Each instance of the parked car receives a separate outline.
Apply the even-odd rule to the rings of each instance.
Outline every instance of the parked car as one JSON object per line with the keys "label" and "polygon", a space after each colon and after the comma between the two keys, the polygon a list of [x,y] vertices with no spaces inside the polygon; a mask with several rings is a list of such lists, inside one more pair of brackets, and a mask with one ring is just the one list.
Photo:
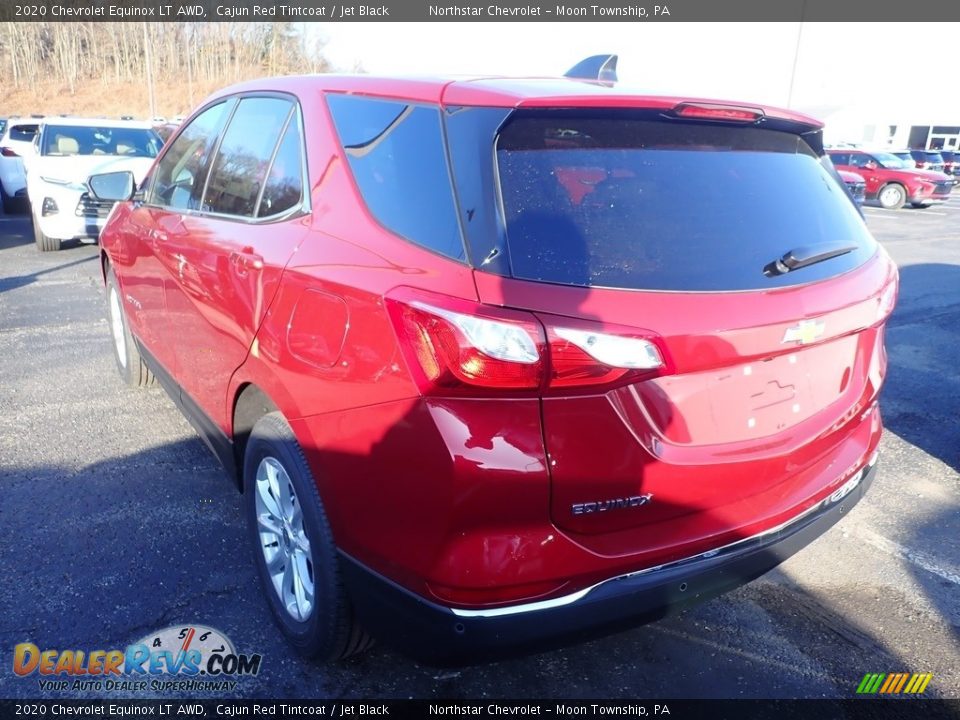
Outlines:
{"label": "parked car", "polygon": [[960,152],[941,150],[940,153],[944,161],[943,173],[953,176],[957,176],[960,175]]}
{"label": "parked car", "polygon": [[917,168],[937,172],[944,172],[944,159],[939,151],[935,151],[919,149],[911,149],[910,153],[915,163]]}
{"label": "parked car", "polygon": [[856,172],[864,177],[866,184],[866,198],[872,200],[877,200],[882,207],[888,209],[898,209],[908,202],[914,207],[921,208],[947,200],[953,187],[952,179],[942,173],[922,170],[911,167],[910,162],[885,151],[869,152],[861,150],[829,150],[829,156],[837,170]]}
{"label": "parked car", "polygon": [[26,205],[27,193],[23,159],[34,152],[33,140],[38,130],[38,121],[34,119],[10,118],[0,137],[0,199],[4,212],[9,214]]}
{"label": "parked car", "polygon": [[565,642],[660,618],[668,609],[713,597],[769,570],[849,513],[874,478],[882,424],[877,400],[887,367],[882,333],[897,293],[897,269],[836,183],[821,146],[821,124],[791,111],[741,104],[642,96],[620,89],[605,73],[603,82],[567,79],[403,79],[326,75],[264,79],[232,86],[208,98],[164,150],[138,190],[130,173],[103,173],[88,180],[96,199],[118,203],[101,234],[103,273],[117,368],[128,385],[161,383],[243,490],[254,562],[281,632],[305,656],[332,659],[365,647],[369,632],[431,662],[458,662]]}
{"label": "parked car", "polygon": [[164,144],[175,134],[179,127],[179,124],[171,123],[167,123],[153,127],[158,134]]}
{"label": "parked car", "polygon": [[163,143],[148,123],[117,120],[78,118],[50,118],[42,122],[37,138],[37,151],[28,164],[27,182],[36,244],[40,251],[54,251],[60,249],[64,241],[74,239],[96,239],[114,204],[95,200],[90,195],[85,181],[90,174],[112,170],[130,170],[138,180],[145,176]]}
{"label": "parked car", "polygon": [[862,175],[852,172],[839,170],[838,173],[849,191],[852,197],[858,206],[863,204],[865,200],[865,195],[866,183]]}

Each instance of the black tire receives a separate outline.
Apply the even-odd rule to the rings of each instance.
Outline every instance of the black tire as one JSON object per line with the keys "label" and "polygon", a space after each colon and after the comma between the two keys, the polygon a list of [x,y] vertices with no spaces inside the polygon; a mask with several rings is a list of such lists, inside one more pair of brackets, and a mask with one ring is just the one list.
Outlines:
{"label": "black tire", "polygon": [[[355,620],[352,607],[344,590],[335,544],[318,490],[301,448],[289,426],[278,411],[262,416],[252,429],[245,451],[243,470],[244,486],[244,502],[253,554],[262,588],[276,622],[288,642],[304,657],[325,661],[337,660],[367,649],[372,643],[371,639]],[[296,618],[285,606],[271,578],[261,540],[257,503],[258,486],[257,472],[265,460],[279,463],[290,482],[295,499],[294,506],[299,506],[303,521],[303,531],[309,543],[310,562],[306,564],[314,588],[313,605],[304,619]],[[266,533],[269,542],[279,551],[281,541],[278,536]],[[289,547],[291,535],[286,539]],[[285,559],[277,563],[282,567]]]}
{"label": "black tire", "polygon": [[[131,334],[123,306],[122,297],[114,272],[110,267],[106,277],[106,298],[108,323],[110,327],[113,352],[117,368],[126,385],[137,388],[151,387],[156,384],[156,379],[145,363]],[[118,334],[122,338],[122,342],[118,340]]]}
{"label": "black tire", "polygon": [[60,239],[47,236],[41,230],[35,214],[32,214],[34,235],[36,246],[40,252],[60,251],[62,247],[62,242]]}
{"label": "black tire", "polygon": [[905,188],[901,185],[897,183],[889,183],[880,189],[877,196],[878,201],[883,209],[894,210],[902,208],[906,202],[907,198],[907,193]]}
{"label": "black tire", "polygon": [[912,202],[911,205],[913,208],[920,209],[926,209],[930,207],[929,205],[924,203]]}

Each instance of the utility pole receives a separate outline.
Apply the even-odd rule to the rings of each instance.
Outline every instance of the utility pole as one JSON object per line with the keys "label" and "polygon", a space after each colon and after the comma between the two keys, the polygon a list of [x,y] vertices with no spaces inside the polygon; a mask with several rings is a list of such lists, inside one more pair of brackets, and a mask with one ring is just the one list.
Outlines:
{"label": "utility pole", "polygon": [[803,0],[795,50],[788,94],[787,104],[787,108],[792,108],[795,78],[797,69],[804,24],[804,20],[806,4],[806,0]]}
{"label": "utility pole", "polygon": [[188,112],[194,108],[193,82],[192,71],[192,56],[191,45],[193,36],[192,27],[184,31],[187,32],[187,53],[186,53],[188,77],[188,91],[189,105]]}
{"label": "utility pole", "polygon": [[156,115],[156,110],[153,80],[152,53],[150,41],[148,34],[148,22],[142,22],[144,42],[145,54],[146,75],[151,121]]}

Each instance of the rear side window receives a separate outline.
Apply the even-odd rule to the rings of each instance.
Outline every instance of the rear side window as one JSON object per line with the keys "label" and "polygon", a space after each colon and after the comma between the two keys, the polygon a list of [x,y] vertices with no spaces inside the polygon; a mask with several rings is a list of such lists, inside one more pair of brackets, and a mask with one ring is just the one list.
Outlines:
{"label": "rear side window", "polygon": [[271,97],[242,98],[227,127],[213,163],[203,201],[202,210],[216,213],[244,217],[254,216],[272,157],[294,106],[290,100]]}
{"label": "rear side window", "polygon": [[[519,278],[572,285],[671,291],[725,291],[781,287],[829,277],[860,265],[875,252],[875,244],[846,192],[799,135],[766,129],[607,116],[587,118],[555,112],[551,115],[515,117],[500,133],[496,152],[512,274]],[[821,243],[853,245],[853,252],[785,274],[766,277],[763,268],[789,251]]]}
{"label": "rear side window", "polygon": [[25,142],[32,142],[38,131],[39,126],[35,124],[29,124],[27,125],[11,125],[9,133],[9,140]]}
{"label": "rear side window", "polygon": [[850,155],[845,153],[836,153],[830,152],[829,156],[832,162],[836,165],[850,165]]}
{"label": "rear side window", "polygon": [[177,209],[197,209],[206,175],[207,162],[226,116],[228,102],[221,102],[206,109],[183,130],[162,157],[156,169],[154,182],[146,200],[150,204]]}
{"label": "rear side window", "polygon": [[299,113],[294,113],[289,121],[265,182],[264,190],[258,210],[258,217],[269,217],[284,213],[300,204],[303,190],[303,155]]}
{"label": "rear side window", "polygon": [[454,259],[465,261],[464,245],[460,234],[442,133],[440,112],[437,107],[330,94],[328,101],[341,144],[346,154],[353,175],[369,211],[385,227],[417,244]]}

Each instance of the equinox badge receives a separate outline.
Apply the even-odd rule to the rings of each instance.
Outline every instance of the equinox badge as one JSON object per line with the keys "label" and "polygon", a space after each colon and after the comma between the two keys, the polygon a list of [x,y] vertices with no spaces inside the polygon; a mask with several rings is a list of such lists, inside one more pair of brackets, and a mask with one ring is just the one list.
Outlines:
{"label": "equinox badge", "polygon": [[600,501],[583,503],[576,503],[571,506],[572,515],[579,515],[603,512],[610,510],[632,508],[640,507],[650,502],[653,496],[650,492],[646,494],[628,497],[614,498]]}
{"label": "equinox badge", "polygon": [[804,320],[794,326],[787,329],[782,340],[782,344],[794,342],[800,345],[805,345],[810,343],[821,337],[824,333],[825,329],[825,323],[820,321],[812,320]]}

